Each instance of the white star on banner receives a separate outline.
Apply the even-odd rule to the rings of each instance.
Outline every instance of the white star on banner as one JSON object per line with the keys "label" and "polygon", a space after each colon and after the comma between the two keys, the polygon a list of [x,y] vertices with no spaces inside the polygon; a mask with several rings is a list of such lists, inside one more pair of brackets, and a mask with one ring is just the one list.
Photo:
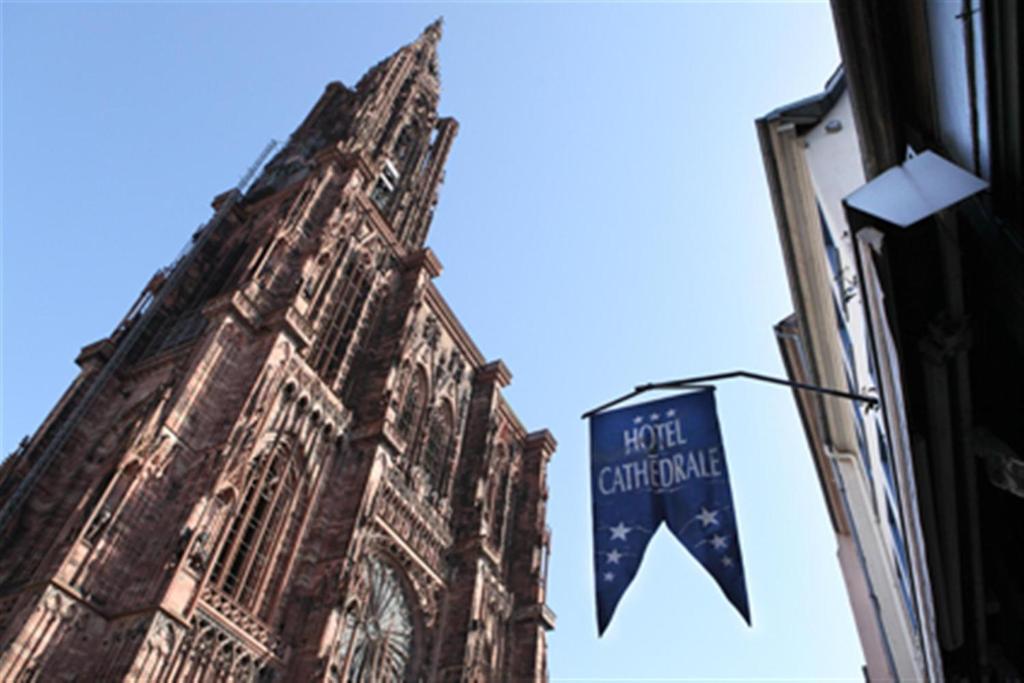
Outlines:
{"label": "white star on banner", "polygon": [[669,409],[671,410],[666,411],[666,416],[667,418],[671,418],[675,416],[677,412],[673,409]]}
{"label": "white star on banner", "polygon": [[618,564],[622,556],[623,555],[616,550],[607,553],[607,562],[611,564]]}
{"label": "white star on banner", "polygon": [[610,572],[608,572],[604,574],[604,579],[606,582],[610,582],[614,580],[614,574]]}
{"label": "white star on banner", "polygon": [[656,421],[660,419],[660,414],[656,413],[654,413],[649,416],[652,421]]}
{"label": "white star on banner", "polygon": [[725,537],[717,534],[710,539],[714,549],[721,550],[727,547],[727,542]]}
{"label": "white star on banner", "polygon": [[636,424],[641,424],[643,421],[643,417],[642,415],[638,415],[633,419],[633,423]]}
{"label": "white star on banner", "polygon": [[696,516],[701,522],[703,527],[706,527],[712,524],[718,524],[717,515],[719,511],[709,511],[704,507],[702,505],[701,513]]}
{"label": "white star on banner", "polygon": [[610,528],[611,534],[611,540],[622,539],[620,540],[628,541],[627,536],[631,529],[624,524],[621,520],[618,525]]}
{"label": "white star on banner", "polygon": [[732,566],[733,562],[731,558],[727,556],[723,556],[721,561],[723,565],[724,566],[728,567]]}

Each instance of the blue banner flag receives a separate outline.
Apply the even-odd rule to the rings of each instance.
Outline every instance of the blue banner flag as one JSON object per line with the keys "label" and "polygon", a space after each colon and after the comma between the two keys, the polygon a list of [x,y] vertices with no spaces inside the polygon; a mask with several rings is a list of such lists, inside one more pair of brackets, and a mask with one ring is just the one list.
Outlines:
{"label": "blue banner flag", "polygon": [[635,576],[649,542],[663,521],[694,558],[707,570],[749,625],[750,615],[732,498],[713,392],[709,389],[594,415],[590,421],[593,519],[598,630],[603,635],[621,598]]}

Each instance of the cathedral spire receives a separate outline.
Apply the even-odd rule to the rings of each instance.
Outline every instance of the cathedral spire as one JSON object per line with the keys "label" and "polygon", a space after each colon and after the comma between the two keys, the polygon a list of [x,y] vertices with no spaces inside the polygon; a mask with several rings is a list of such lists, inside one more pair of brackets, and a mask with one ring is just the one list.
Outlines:
{"label": "cathedral spire", "polygon": [[325,148],[334,147],[346,154],[359,154],[368,166],[370,175],[370,198],[400,241],[410,248],[419,248],[426,238],[446,159],[457,130],[456,121],[439,116],[440,84],[438,45],[442,35],[443,19],[439,17],[425,27],[418,36],[372,67],[352,89],[338,83],[332,83],[291,138],[288,144],[266,168],[261,178],[254,186],[253,197],[262,196],[305,178],[313,169],[315,155]]}
{"label": "cathedral spire", "polygon": [[437,50],[438,45],[442,37],[443,17],[439,17],[434,21],[426,26],[414,43],[410,47],[415,48],[417,52],[422,51],[430,72],[435,78],[439,78]]}
{"label": "cathedral spire", "polygon": [[436,44],[442,36],[443,21],[443,17],[440,16],[425,28],[421,34],[421,38],[427,38]]}

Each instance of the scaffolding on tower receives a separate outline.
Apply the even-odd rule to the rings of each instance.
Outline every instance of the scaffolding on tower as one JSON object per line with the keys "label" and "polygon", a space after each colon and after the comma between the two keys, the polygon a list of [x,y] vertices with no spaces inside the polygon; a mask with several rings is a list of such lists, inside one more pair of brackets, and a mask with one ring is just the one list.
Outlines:
{"label": "scaffolding on tower", "polygon": [[[234,208],[279,142],[271,139],[233,188],[229,191],[212,218],[195,232],[172,264],[159,272],[133,307],[113,337],[123,330],[123,335],[118,336],[115,349],[108,360],[95,375],[88,379],[84,389],[70,399],[71,403],[64,407],[65,416],[59,418],[52,434],[42,434],[40,441],[31,446],[38,454],[29,471],[0,509],[0,535],[15,517],[20,507],[59,452],[111,377],[122,367],[142,332],[159,309],[165,297],[176,288],[210,236]],[[133,317],[133,324],[128,327],[124,324]]]}

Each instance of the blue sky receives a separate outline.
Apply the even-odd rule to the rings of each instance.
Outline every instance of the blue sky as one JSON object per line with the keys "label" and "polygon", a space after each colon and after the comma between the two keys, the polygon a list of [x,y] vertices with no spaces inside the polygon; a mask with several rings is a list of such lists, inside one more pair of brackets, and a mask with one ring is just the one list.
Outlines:
{"label": "blue sky", "polygon": [[560,443],[550,471],[549,521],[555,535],[548,594],[560,621],[549,639],[551,676],[564,680],[861,678],[861,656],[835,557],[835,544],[791,395],[785,389],[740,381],[720,385],[718,401],[743,546],[754,625],[748,628],[703,572],[664,531],[656,539],[604,638],[596,638],[592,590],[586,426],[579,413],[644,382],[741,368],[783,375],[771,326],[792,310],[753,122],[774,107],[819,91],[839,60],[827,4],[757,2],[690,4],[6,4],[2,5],[3,452],[36,427],[76,372],[72,361],[80,347],[109,333],[154,271],[170,262],[208,212],[211,198],[234,183],[268,140],[289,135],[331,79],[350,83],[441,14],[446,18],[441,50],[442,112],[461,121],[429,243],[446,267],[437,284],[487,357],[504,359],[515,377],[506,394],[528,428],[550,427]]}

